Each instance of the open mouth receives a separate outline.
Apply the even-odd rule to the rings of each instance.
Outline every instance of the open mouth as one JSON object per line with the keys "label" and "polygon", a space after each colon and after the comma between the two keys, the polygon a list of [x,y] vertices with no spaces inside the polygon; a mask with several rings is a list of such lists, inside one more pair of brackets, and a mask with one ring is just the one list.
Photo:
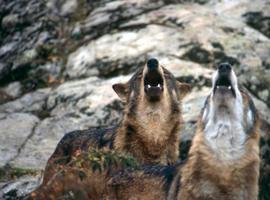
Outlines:
{"label": "open mouth", "polygon": [[215,83],[214,90],[214,94],[215,94],[217,90],[222,92],[223,93],[227,92],[231,92],[235,98],[236,96],[235,90],[230,79],[230,75],[228,74],[224,74],[220,73],[219,72],[218,77]]}
{"label": "open mouth", "polygon": [[144,81],[144,88],[145,92],[148,97],[150,101],[157,101],[159,100],[161,95],[163,91],[163,82],[164,84],[163,78],[159,71],[157,70],[150,70],[145,74]]}

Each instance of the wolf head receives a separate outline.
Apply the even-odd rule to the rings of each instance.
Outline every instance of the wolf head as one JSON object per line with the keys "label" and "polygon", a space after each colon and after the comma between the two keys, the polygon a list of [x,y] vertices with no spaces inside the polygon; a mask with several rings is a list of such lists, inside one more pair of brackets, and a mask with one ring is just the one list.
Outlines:
{"label": "wolf head", "polygon": [[237,78],[230,64],[226,63],[221,63],[218,67],[214,73],[212,79],[212,90],[205,103],[203,110],[203,121],[206,123],[211,120],[215,121],[217,116],[222,115],[229,115],[231,118],[231,120],[239,120],[239,121],[247,134],[250,132],[255,125],[257,118],[257,113],[253,101],[244,89],[240,89],[238,83]]}
{"label": "wolf head", "polygon": [[231,65],[224,63],[219,65],[212,78],[212,88],[211,93],[206,100],[205,105],[202,111],[202,124],[203,130],[206,140],[215,152],[224,159],[238,159],[245,151],[245,144],[248,139],[257,134],[257,129],[258,119],[256,110],[252,100],[244,89],[239,89],[237,78],[231,66]]}
{"label": "wolf head", "polygon": [[181,83],[175,79],[173,75],[167,70],[159,64],[158,60],[154,58],[148,60],[146,64],[135,73],[127,83],[120,83],[113,85],[113,89],[124,102],[126,102],[126,108],[128,109],[128,113],[135,113],[138,111],[138,107],[143,107],[151,113],[151,110],[158,110],[161,105],[170,105],[169,110],[163,112],[170,112],[172,108],[174,111],[178,111],[178,109],[181,99],[190,91],[191,87],[189,84]]}

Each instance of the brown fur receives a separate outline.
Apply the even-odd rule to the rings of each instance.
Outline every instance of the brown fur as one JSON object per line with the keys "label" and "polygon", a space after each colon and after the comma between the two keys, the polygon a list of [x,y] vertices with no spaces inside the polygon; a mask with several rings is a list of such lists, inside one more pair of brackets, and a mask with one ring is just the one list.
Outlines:
{"label": "brown fur", "polygon": [[[197,132],[192,142],[192,144],[186,165],[176,167],[179,174],[174,175],[174,179],[170,184],[169,188],[161,180],[165,180],[165,174],[161,177],[153,174],[149,179],[146,174],[140,175],[143,172],[135,172],[118,176],[114,176],[108,185],[107,194],[107,199],[119,199],[123,200],[128,199],[128,195],[132,195],[132,199],[150,199],[158,196],[162,199],[195,200],[257,200],[258,194],[259,162],[260,164],[259,153],[259,122],[258,115],[252,101],[245,91],[241,90],[239,93],[243,100],[242,106],[243,112],[243,121],[240,121],[243,127],[246,138],[243,144],[243,150],[234,153],[241,156],[235,160],[233,156],[229,159],[223,157],[222,151],[217,154],[210,147],[205,135],[205,128],[208,121],[203,121],[203,111],[197,125]],[[154,185],[148,192],[149,197],[144,197],[144,191],[140,189],[150,185]],[[224,109],[231,99],[225,98],[225,102],[221,102],[219,109]],[[248,125],[248,110],[253,113],[252,124]],[[212,96],[210,95],[207,99],[204,110],[208,109]],[[225,111],[230,114],[230,109]],[[223,91],[219,94],[225,95]],[[238,135],[243,133],[234,133]],[[120,198],[117,194],[121,194]]]}
{"label": "brown fur", "polygon": [[[181,106],[181,101],[182,99],[190,89],[189,85],[173,81],[173,76],[164,68],[159,68],[160,72],[165,78],[163,94],[160,101],[156,103],[149,102],[144,91],[144,87],[134,87],[132,90],[131,85],[124,85],[128,95],[127,101],[131,101],[131,103],[125,107],[125,114],[121,126],[117,131],[114,146],[116,150],[130,152],[140,162],[146,164],[171,164],[175,163],[179,155],[179,132],[182,123]],[[132,100],[134,93],[138,93],[142,95],[137,96],[135,102]],[[143,78],[138,78],[140,85],[143,85]],[[144,76],[145,72],[145,68],[138,76]]]}
{"label": "brown fur", "polygon": [[[144,167],[138,170],[122,170],[116,173],[111,173],[99,180],[90,179],[95,182],[88,183],[89,179],[85,182],[68,182],[72,185],[75,185],[80,194],[87,193],[87,197],[81,199],[131,200],[129,199],[148,200],[171,199],[187,200],[256,200],[258,195],[259,160],[259,147],[258,145],[259,135],[258,131],[259,127],[259,119],[251,99],[244,91],[240,91],[243,101],[244,119],[247,119],[249,109],[254,115],[252,122],[251,127],[247,126],[247,121],[240,122],[244,124],[246,137],[243,150],[243,154],[237,159],[223,159],[222,155],[216,155],[210,147],[206,139],[205,127],[207,122],[203,120],[203,111],[201,115],[197,125],[197,132],[193,140],[188,159],[184,165],[166,166],[168,167],[152,166]],[[100,196],[93,196],[91,192],[93,185],[97,186],[96,190]],[[203,110],[204,111],[208,109],[211,96],[207,98],[206,104]],[[59,183],[60,178],[54,180]],[[70,176],[74,174],[70,173]]]}
{"label": "brown fur", "polygon": [[[204,139],[203,132],[204,124],[199,120],[197,132],[194,138],[191,147],[187,164],[183,168],[181,174],[182,174],[181,185],[181,191],[178,195],[178,199],[189,200],[201,200],[206,199],[210,200],[214,199],[229,200],[237,200],[242,199],[249,200],[253,200],[257,199],[258,193],[259,161],[260,163],[259,154],[259,148],[258,144],[259,138],[259,131],[258,133],[259,125],[258,116],[256,116],[256,121],[252,131],[249,136],[245,144],[245,153],[240,159],[233,161],[223,161],[216,158]],[[245,94],[243,94],[244,102],[248,107],[249,97]]]}
{"label": "brown fur", "polygon": [[[59,165],[67,165],[70,161],[72,157],[76,156],[76,152],[81,151],[89,151],[92,149],[116,149],[117,151],[129,153],[135,157],[140,163],[149,164],[171,164],[175,163],[179,155],[179,131],[182,123],[181,100],[191,89],[190,85],[178,82],[169,71],[159,65],[158,70],[163,79],[164,89],[159,101],[152,102],[148,100],[146,93],[144,91],[144,78],[148,68],[145,66],[137,71],[127,83],[123,84],[114,84],[113,89],[125,103],[124,115],[120,124],[114,127],[102,129],[97,128],[81,131],[76,131],[66,134],[61,140],[57,146],[55,151],[48,161],[47,165],[45,169],[43,183],[36,191],[43,191],[44,187],[46,188],[51,178],[57,175]],[[67,182],[71,182],[73,175],[67,176]],[[101,180],[104,175],[100,175]],[[57,185],[61,185],[59,182]],[[73,173],[71,169],[71,174]]]}

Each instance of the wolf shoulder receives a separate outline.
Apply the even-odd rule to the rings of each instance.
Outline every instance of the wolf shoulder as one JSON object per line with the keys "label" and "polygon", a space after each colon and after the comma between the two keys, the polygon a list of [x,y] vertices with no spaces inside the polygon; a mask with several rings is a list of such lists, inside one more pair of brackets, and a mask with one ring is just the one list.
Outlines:
{"label": "wolf shoulder", "polygon": [[112,126],[108,127],[95,127],[83,130],[77,130],[66,133],[62,138],[57,145],[56,150],[60,148],[68,148],[70,151],[78,149],[83,150],[88,150],[89,147],[101,148],[104,147],[112,148],[116,130],[118,126]]}

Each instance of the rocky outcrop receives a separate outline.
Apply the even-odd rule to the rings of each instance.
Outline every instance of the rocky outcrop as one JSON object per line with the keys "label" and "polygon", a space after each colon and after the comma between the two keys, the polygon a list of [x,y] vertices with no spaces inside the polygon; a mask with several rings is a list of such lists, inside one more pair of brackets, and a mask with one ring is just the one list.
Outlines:
{"label": "rocky outcrop", "polygon": [[197,1],[165,0],[156,1],[150,0],[117,0],[113,1],[105,0],[96,1],[78,0],[42,0],[16,1],[0,0],[0,187],[0,197],[10,198],[27,193],[37,185],[39,177],[30,175],[20,177],[8,176],[1,172],[7,169],[30,169],[40,172],[61,137],[67,132],[77,129],[83,129],[95,126],[104,126],[117,123],[121,117],[123,105],[111,89],[111,85],[118,82],[125,82],[136,69],[142,65],[148,57],[157,57],[162,65],[166,66],[178,79],[194,85],[192,92],[184,101],[184,118],[185,122],[181,145],[182,153],[181,159],[185,157],[196,126],[196,119],[210,89],[212,72],[217,63],[226,61],[233,64],[241,83],[253,96],[262,118],[261,139],[261,200],[270,200],[270,157],[270,110],[270,58],[269,20],[270,6],[268,0],[258,0],[255,5],[248,0],[232,1],[209,1],[201,0]]}

